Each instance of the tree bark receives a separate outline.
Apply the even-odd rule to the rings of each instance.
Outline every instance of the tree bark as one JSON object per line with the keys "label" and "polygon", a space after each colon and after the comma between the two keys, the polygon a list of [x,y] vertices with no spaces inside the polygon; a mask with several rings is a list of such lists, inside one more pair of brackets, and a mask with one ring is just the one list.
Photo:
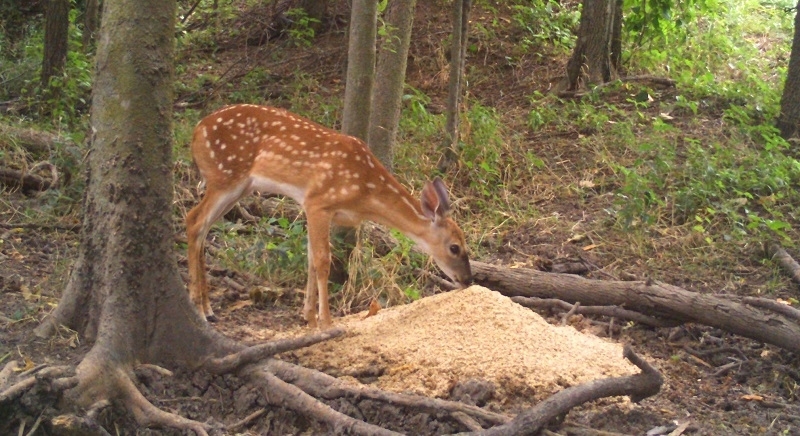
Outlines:
{"label": "tree bark", "polygon": [[83,48],[85,52],[89,52],[94,45],[95,37],[99,24],[100,13],[99,0],[86,0],[84,20],[84,25],[82,39]]}
{"label": "tree bark", "polygon": [[68,33],[70,0],[49,0],[47,4],[45,15],[44,50],[41,75],[41,84],[43,89],[47,89],[51,78],[62,74],[65,65],[68,47]]}
{"label": "tree bark", "polygon": [[610,62],[612,71],[619,72],[621,68],[622,50],[622,22],[623,16],[622,12],[623,0],[611,0],[613,4],[613,18],[611,35],[610,56]]}
{"label": "tree bark", "polygon": [[545,298],[557,298],[572,303],[579,302],[583,305],[616,305],[653,316],[687,322],[694,322],[710,326],[796,352],[800,350],[800,326],[790,318],[773,311],[766,311],[724,298],[691,292],[665,283],[636,281],[599,281],[566,274],[548,273],[524,268],[510,269],[480,262],[470,262],[476,282],[507,296],[519,296]]}
{"label": "tree bark", "polygon": [[454,0],[452,20],[453,25],[452,42],[450,57],[450,66],[445,130],[447,135],[446,140],[442,147],[442,154],[437,165],[439,171],[444,172],[458,160],[459,138],[459,126],[458,122],[460,102],[462,90],[462,81],[464,73],[469,19],[468,18],[472,0]]}
{"label": "tree bark", "polygon": [[233,347],[208,327],[190,304],[179,274],[174,253],[171,213],[172,192],[171,119],[176,5],[174,0],[119,0],[106,3],[98,49],[91,119],[94,135],[88,159],[88,180],[84,202],[84,216],[79,254],[58,307],[37,329],[38,336],[48,336],[61,324],[71,327],[93,345],[76,369],[77,385],[67,392],[72,404],[87,407],[100,401],[118,399],[132,411],[140,425],[174,425],[180,428],[203,430],[199,424],[155,409],[138,391],[128,375],[135,363],[181,364],[195,368],[205,355]]}
{"label": "tree bark", "polygon": [[[788,140],[794,138],[800,142],[800,0],[795,8],[794,34],[786,79],[780,105],[781,111],[778,119],[777,126],[782,137]],[[795,150],[800,147],[800,143],[794,143]]]}
{"label": "tree bark", "polygon": [[402,97],[404,88],[408,54],[416,0],[396,0],[389,3],[385,20],[389,28],[388,34],[384,37],[380,48],[372,99],[372,104],[368,140],[371,150],[390,172],[393,168],[393,149],[396,138],[402,106]]}
{"label": "tree bark", "polygon": [[342,131],[346,134],[357,137],[366,141],[368,137],[371,98],[374,78],[377,14],[377,0],[354,0],[352,4],[348,49],[348,61],[342,125]]}
{"label": "tree bark", "polygon": [[618,0],[584,0],[575,49],[567,65],[567,85],[569,90],[575,90],[588,83],[603,83],[611,80],[616,77],[617,73],[612,59],[619,56],[620,47],[615,47],[616,41],[620,39],[616,32],[621,23],[614,22],[621,17],[620,3]]}

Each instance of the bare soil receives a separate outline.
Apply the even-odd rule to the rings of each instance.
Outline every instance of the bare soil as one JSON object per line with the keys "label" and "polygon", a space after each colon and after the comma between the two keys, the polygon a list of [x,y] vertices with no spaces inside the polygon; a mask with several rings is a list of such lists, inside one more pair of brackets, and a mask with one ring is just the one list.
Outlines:
{"label": "bare soil", "polygon": [[[680,423],[689,422],[685,435],[800,435],[800,364],[797,355],[703,326],[688,325],[672,329],[656,329],[573,316],[563,328],[560,316],[537,315],[486,289],[474,288],[427,297],[405,307],[386,308],[370,319],[361,314],[335,320],[350,327],[346,337],[283,356],[342,378],[388,389],[470,401],[510,415],[563,387],[635,370],[622,359],[621,344],[630,344],[666,376],[660,394],[637,405],[618,399],[599,401],[574,410],[566,418],[566,426],[584,426],[625,434],[668,433]],[[627,240],[603,229],[603,215],[611,200],[603,171],[590,158],[578,139],[594,132],[578,130],[524,134],[546,165],[538,186],[513,186],[527,195],[543,217],[559,216],[560,225],[542,218],[482,242],[483,261],[548,269],[559,263],[578,261],[591,266],[588,276],[599,279],[618,276],[654,277],[693,291],[757,295],[778,277],[765,264],[759,247],[743,246],[713,256],[704,253],[699,240],[683,228],[666,228],[652,234],[644,250],[632,250]],[[0,366],[13,358],[29,365],[77,363],[88,348],[73,331],[63,330],[47,341],[34,338],[32,328],[58,301],[76,253],[78,234],[74,231],[44,227],[19,227],[20,211],[45,207],[48,198],[3,192],[0,219],[0,357]],[[142,370],[140,388],[155,405],[188,417],[230,425],[266,407],[264,401],[235,377],[214,377],[200,373],[179,373],[170,378]],[[292,62],[268,63],[268,56],[232,37],[207,63],[220,74],[231,67],[227,80],[257,63],[267,64],[276,82],[263,90],[265,100],[275,104],[293,97],[285,82],[299,70],[318,79],[320,98],[340,92],[345,54],[340,21],[335,18],[311,48],[297,48]],[[277,289],[266,304],[249,299],[249,289],[234,290],[227,279],[260,286],[218,265],[210,255],[212,303],[221,320],[216,325],[223,333],[249,344],[304,332],[300,311],[302,294],[294,289]],[[504,54],[514,50],[515,34],[499,37],[495,47],[477,46],[467,62],[480,71],[480,81],[470,84],[472,96],[511,114],[523,110],[526,96],[536,91],[545,92],[561,77],[566,60],[555,56],[521,56],[513,63]],[[446,59],[440,43],[449,29],[447,10],[436,2],[419,2],[409,65],[408,82],[432,98],[431,109],[442,107],[446,94]],[[463,430],[445,417],[405,410],[369,401],[338,401],[332,406],[408,434],[441,434]],[[272,408],[233,434],[321,434],[326,430],[286,410]],[[107,428],[126,435],[175,434],[171,431],[136,428],[131,418],[106,412],[101,416]],[[581,195],[562,186],[580,180],[591,180],[596,188]],[[266,19],[262,14],[245,15],[238,27],[251,29]],[[797,296],[797,286],[784,281],[780,297]],[[16,420],[0,424],[0,434],[17,434]],[[689,114],[674,123],[684,129],[706,128],[690,122]],[[203,100],[203,95],[179,95],[180,100],[191,105]],[[473,16],[476,23],[493,17],[479,12]],[[32,406],[27,428],[37,419]],[[179,180],[184,190],[196,181]],[[581,241],[573,239],[577,233],[588,236]]]}

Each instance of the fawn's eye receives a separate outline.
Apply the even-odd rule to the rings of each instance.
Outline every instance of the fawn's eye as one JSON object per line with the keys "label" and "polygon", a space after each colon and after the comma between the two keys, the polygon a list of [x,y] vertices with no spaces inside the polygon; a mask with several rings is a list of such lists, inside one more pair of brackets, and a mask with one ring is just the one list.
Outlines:
{"label": "fawn's eye", "polygon": [[449,249],[452,254],[455,255],[459,255],[460,251],[460,249],[459,245],[453,244],[454,245],[450,245]]}

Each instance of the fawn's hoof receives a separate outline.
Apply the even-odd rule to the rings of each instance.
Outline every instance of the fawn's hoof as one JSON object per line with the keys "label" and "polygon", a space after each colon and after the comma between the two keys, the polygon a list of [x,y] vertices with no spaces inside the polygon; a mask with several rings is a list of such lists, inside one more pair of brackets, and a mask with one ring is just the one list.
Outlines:
{"label": "fawn's hoof", "polygon": [[213,314],[212,314],[205,317],[208,323],[216,323],[218,320],[218,318]]}

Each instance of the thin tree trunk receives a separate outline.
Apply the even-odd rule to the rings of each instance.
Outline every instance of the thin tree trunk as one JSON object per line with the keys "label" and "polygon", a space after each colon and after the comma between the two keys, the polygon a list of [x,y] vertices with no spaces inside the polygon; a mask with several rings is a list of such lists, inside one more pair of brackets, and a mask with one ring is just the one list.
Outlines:
{"label": "thin tree trunk", "polygon": [[44,51],[41,75],[41,83],[43,89],[47,89],[51,78],[62,74],[64,69],[67,53],[69,16],[70,0],[48,0],[45,16]]}
{"label": "thin tree trunk", "polygon": [[[777,124],[782,137],[786,139],[795,138],[800,139],[800,2],[799,1],[795,9],[794,34],[786,79],[780,105],[781,111]],[[800,146],[800,142],[794,145],[796,151]]]}
{"label": "thin tree trunk", "polygon": [[613,8],[612,15],[613,19],[612,23],[610,53],[610,57],[611,71],[615,72],[619,72],[621,68],[622,48],[622,36],[621,32],[622,26],[622,20],[623,16],[622,11],[623,0],[612,0]]}
{"label": "thin tree trunk", "polygon": [[458,123],[460,102],[462,90],[462,81],[464,73],[468,28],[468,18],[472,0],[454,0],[452,20],[453,26],[449,80],[445,130],[447,135],[446,140],[442,147],[442,154],[437,166],[440,172],[445,172],[451,166],[457,162],[459,143],[459,127]]}
{"label": "thin tree trunk", "polygon": [[384,37],[380,49],[373,92],[368,142],[372,151],[390,172],[393,166],[393,149],[396,138],[402,106],[402,100],[410,41],[416,0],[396,0],[389,3],[385,21],[390,29],[389,34]]}
{"label": "thin tree trunk", "polygon": [[370,107],[374,77],[377,15],[377,0],[353,0],[349,34],[348,61],[342,127],[344,133],[366,140],[368,135]]}
{"label": "thin tree trunk", "polygon": [[[342,131],[347,134],[367,141],[369,130],[371,103],[375,69],[377,21],[377,0],[353,0],[349,33],[347,74],[342,124]],[[329,279],[336,283],[343,284],[348,276],[346,264],[356,244],[356,229],[349,228],[335,227],[333,231],[334,239],[343,241],[344,252],[341,258],[333,257]]]}
{"label": "thin tree trunk", "polygon": [[94,44],[95,39],[95,35],[98,29],[100,15],[99,0],[87,0],[86,3],[84,21],[84,25],[82,37],[83,48],[85,52],[90,51]]}
{"label": "thin tree trunk", "polygon": [[620,6],[619,0],[584,0],[576,46],[567,65],[567,73],[568,89],[573,90],[580,88],[587,83],[604,83],[616,77],[617,73],[612,58],[619,55],[613,52],[622,48],[615,48],[615,21],[622,13],[615,10]]}

